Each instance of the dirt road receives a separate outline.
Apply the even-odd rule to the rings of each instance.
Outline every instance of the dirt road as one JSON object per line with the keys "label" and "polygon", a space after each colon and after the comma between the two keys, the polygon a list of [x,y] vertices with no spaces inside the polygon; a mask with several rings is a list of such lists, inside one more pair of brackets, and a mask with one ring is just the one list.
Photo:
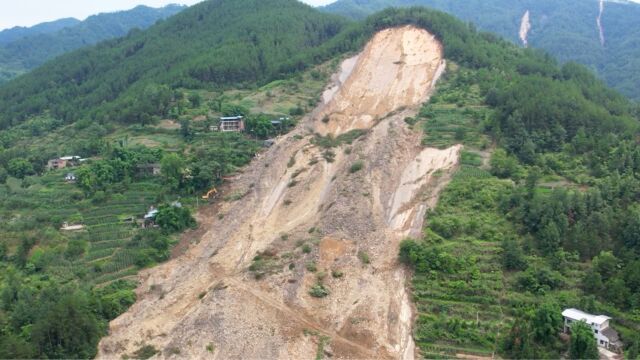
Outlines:
{"label": "dirt road", "polygon": [[[268,359],[306,359],[327,354],[335,358],[367,359],[380,358],[413,359],[415,350],[411,334],[412,308],[406,289],[406,272],[397,262],[398,245],[404,237],[420,234],[425,213],[434,205],[450,171],[457,165],[460,147],[445,150],[425,149],[420,146],[421,133],[410,129],[405,122],[429,96],[435,83],[445,68],[441,45],[429,32],[409,26],[381,31],[367,45],[361,54],[345,61],[324,94],[322,103],[289,135],[281,139],[234,181],[229,192],[246,195],[239,200],[221,204],[216,210],[225,216],[201,215],[200,241],[180,257],[144,273],[138,290],[139,300],[131,309],[110,324],[110,335],[99,344],[99,359],[130,355],[144,345],[152,345],[161,352],[156,356],[166,358]],[[321,135],[334,138],[355,129],[363,130],[353,142],[324,147]],[[330,294],[322,298],[311,297],[309,290],[320,282]]]}

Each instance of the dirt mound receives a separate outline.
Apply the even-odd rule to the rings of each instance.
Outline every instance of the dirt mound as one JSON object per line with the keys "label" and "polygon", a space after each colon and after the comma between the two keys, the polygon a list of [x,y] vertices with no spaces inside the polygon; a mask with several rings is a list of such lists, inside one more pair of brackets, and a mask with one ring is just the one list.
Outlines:
{"label": "dirt mound", "polygon": [[[421,134],[408,128],[404,119],[415,114],[417,107],[427,99],[434,84],[444,68],[441,45],[427,32],[411,26],[382,31],[374,37],[359,56],[346,60],[324,95],[324,102],[290,135],[281,139],[234,181],[231,191],[241,200],[220,204],[218,210],[223,216],[200,217],[206,230],[199,242],[182,256],[143,274],[137,304],[110,324],[110,335],[99,344],[99,358],[128,356],[144,345],[153,345],[164,358],[200,357],[261,359],[270,358],[297,359],[328,355],[334,358],[414,358],[414,346],[411,334],[412,308],[406,289],[406,273],[397,261],[398,243],[408,235],[418,235],[428,207],[433,206],[450,170],[457,165],[460,147],[445,150],[425,149],[420,146]],[[343,141],[337,136],[354,129],[364,130]]]}

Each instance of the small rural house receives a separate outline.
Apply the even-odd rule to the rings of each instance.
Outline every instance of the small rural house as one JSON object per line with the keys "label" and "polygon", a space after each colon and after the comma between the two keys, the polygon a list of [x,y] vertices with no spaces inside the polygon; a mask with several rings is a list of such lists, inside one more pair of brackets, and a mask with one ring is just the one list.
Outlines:
{"label": "small rural house", "polygon": [[563,311],[562,315],[564,319],[564,332],[568,334],[573,323],[582,321],[590,326],[596,339],[598,346],[613,351],[619,351],[622,347],[617,333],[614,329],[610,327],[610,317],[602,315],[592,315],[576,309],[571,308]]}
{"label": "small rural house", "polygon": [[77,164],[83,160],[78,156],[66,156],[58,158],[49,160],[47,165],[47,169],[50,170],[62,169],[67,167],[79,165]]}
{"label": "small rural house", "polygon": [[153,163],[151,164],[145,164],[139,165],[137,166],[138,174],[143,177],[156,176],[162,175],[161,174],[161,165],[157,163]]}
{"label": "small rural house", "polygon": [[243,116],[235,116],[231,117],[220,117],[219,131],[224,132],[243,132],[245,129],[244,119]]}
{"label": "small rural house", "polygon": [[62,169],[67,167],[67,161],[59,158],[57,159],[53,159],[49,160],[47,165],[47,169],[50,170]]}

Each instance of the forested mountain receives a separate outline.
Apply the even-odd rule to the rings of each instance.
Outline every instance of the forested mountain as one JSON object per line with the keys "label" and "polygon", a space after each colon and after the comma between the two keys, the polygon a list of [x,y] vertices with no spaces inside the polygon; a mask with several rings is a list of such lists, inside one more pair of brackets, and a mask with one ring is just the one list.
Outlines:
{"label": "forested mountain", "polygon": [[226,1],[209,1],[195,6],[145,32],[133,32],[124,38],[105,42],[95,47],[81,50],[63,56],[8,84],[0,89],[0,126],[5,127],[45,110],[68,122],[87,116],[97,120],[114,119],[125,122],[148,121],[150,115],[162,115],[170,98],[170,87],[226,87],[263,82],[291,70],[304,68],[309,51],[337,34],[347,23],[338,16],[319,13],[309,6],[290,0],[262,1],[244,1],[233,3]]}
{"label": "forested mountain", "polygon": [[605,2],[601,19],[604,43],[601,42],[597,19],[599,15],[599,1],[595,0],[339,0],[321,9],[325,11],[343,15],[353,19],[361,19],[374,12],[388,7],[423,6],[448,12],[463,20],[473,22],[481,29],[499,34],[521,45],[520,31],[524,14],[529,11],[531,29],[527,36],[529,46],[545,49],[561,61],[576,61],[585,65],[596,72],[611,86],[633,99],[640,100],[640,45],[637,41],[640,37],[640,4],[625,1]]}
{"label": "forested mountain", "polygon": [[[640,154],[638,143],[640,108],[596,78],[589,70],[575,63],[560,64],[550,56],[516,46],[442,12],[421,8],[389,9],[353,24],[293,0],[208,0],[150,28],[63,55],[0,88],[0,358],[87,358],[95,355],[97,343],[107,330],[107,323],[135,303],[135,284],[129,280],[141,269],[169,259],[176,233],[195,225],[187,209],[197,207],[201,194],[250,161],[261,146],[256,140],[278,133],[270,121],[274,112],[300,116],[314,107],[331,68],[316,70],[315,65],[333,62],[360,49],[378,30],[410,24],[428,30],[442,42],[449,68],[436,93],[415,118],[405,118],[409,131],[424,132],[423,145],[433,147],[464,143],[463,164],[428,219],[423,238],[404,242],[399,259],[416,271],[411,287],[418,311],[413,337],[426,357],[467,353],[508,358],[562,358],[570,347],[557,336],[562,329],[559,308],[572,307],[611,315],[631,359],[638,354],[640,321],[636,310],[640,305]],[[46,172],[47,159],[70,154],[93,158],[75,169],[76,183],[65,182],[66,169]],[[212,121],[221,115],[247,115],[248,135],[211,132]],[[146,232],[125,221],[161,203],[159,228]],[[179,354],[180,349],[156,349],[142,345],[134,358]],[[86,224],[86,232],[66,233],[59,229],[64,222]],[[160,165],[157,178],[138,171]],[[247,194],[233,193],[218,201],[232,202]],[[330,144],[326,154],[342,139],[316,138]],[[304,98],[298,97],[310,83],[315,85]],[[148,291],[164,296],[161,285]],[[171,205],[178,197],[186,209]],[[266,103],[284,103],[265,110]],[[492,158],[485,165],[478,154]]]}
{"label": "forested mountain", "polygon": [[42,23],[29,27],[22,27],[18,26],[0,31],[0,45],[4,46],[5,45],[21,38],[42,34],[47,34],[56,32],[65,28],[74,26],[80,23],[80,20],[73,18],[66,18],[48,22]]}
{"label": "forested mountain", "polygon": [[185,6],[169,5],[162,8],[152,8],[144,6],[139,6],[131,10],[95,15],[81,21],[74,19],[64,19],[49,23],[40,24],[29,28],[14,28],[0,32],[0,82],[6,81],[17,75],[28,71],[61,54],[105,40],[123,36],[133,29],[145,29],[162,19],[169,17],[183,10]]}

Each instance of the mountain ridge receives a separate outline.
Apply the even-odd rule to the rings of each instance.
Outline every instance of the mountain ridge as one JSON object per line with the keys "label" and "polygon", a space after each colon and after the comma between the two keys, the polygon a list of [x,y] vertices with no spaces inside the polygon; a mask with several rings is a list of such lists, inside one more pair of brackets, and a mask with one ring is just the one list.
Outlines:
{"label": "mountain ridge", "polygon": [[145,6],[138,6],[132,9],[128,10],[93,15],[82,21],[74,19],[64,19],[27,28],[21,28],[0,32],[0,71],[6,72],[4,76],[0,75],[0,82],[5,81],[39,66],[48,60],[72,50],[117,37],[123,36],[133,29],[145,29],[152,25],[156,22],[171,16],[185,9],[184,6],[172,4],[159,8],[153,8]]}
{"label": "mountain ridge", "polygon": [[81,21],[73,17],[69,17],[41,23],[31,26],[17,26],[5,29],[0,32],[0,45],[4,45],[23,37],[31,35],[54,32],[73,25],[80,23]]}
{"label": "mountain ridge", "polygon": [[640,100],[640,50],[636,40],[640,34],[640,4],[629,2],[606,2],[602,16],[603,33],[605,45],[601,43],[597,22],[599,18],[599,1],[550,0],[536,1],[526,0],[510,1],[506,0],[472,1],[454,0],[450,1],[440,0],[340,0],[319,9],[354,19],[361,19],[374,12],[392,6],[424,6],[447,12],[463,20],[472,22],[481,29],[501,35],[515,43],[522,44],[519,35],[521,20],[526,12],[530,12],[530,29],[527,40],[529,46],[544,49],[563,62],[575,61],[588,67],[597,73],[611,86],[633,99]]}

